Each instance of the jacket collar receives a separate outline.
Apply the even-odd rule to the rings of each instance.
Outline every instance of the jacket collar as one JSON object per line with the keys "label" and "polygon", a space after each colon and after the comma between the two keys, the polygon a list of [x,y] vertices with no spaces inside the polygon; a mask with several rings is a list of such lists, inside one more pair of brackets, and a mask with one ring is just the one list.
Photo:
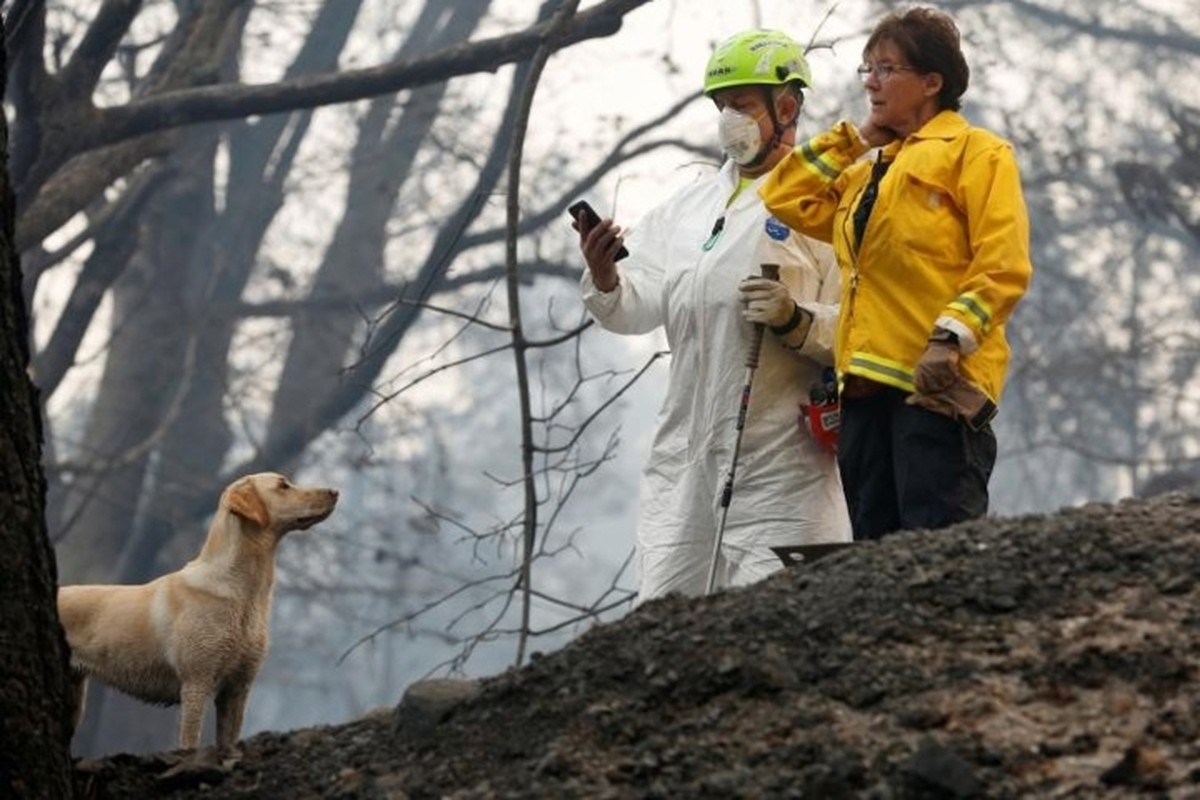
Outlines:
{"label": "jacket collar", "polygon": [[[728,192],[732,193],[738,186],[741,180],[740,172],[737,164],[732,159],[726,158],[719,173],[720,178],[724,183]],[[770,173],[766,172],[755,178],[743,188],[731,205],[739,203],[743,195],[756,193],[757,187],[763,182]]]}
{"label": "jacket collar", "polygon": [[723,162],[720,171],[721,178],[731,189],[736,186],[739,179],[738,165],[730,158],[726,157]]}
{"label": "jacket collar", "polygon": [[[741,178],[738,166],[732,159],[726,158],[722,165],[720,172],[722,179],[731,189],[737,186]],[[769,171],[753,179],[751,185],[755,186],[766,178],[769,173]]]}
{"label": "jacket collar", "polygon": [[965,118],[955,111],[943,110],[936,115],[910,136],[915,139],[939,139],[950,140],[956,138],[966,131],[969,125]]}
{"label": "jacket collar", "polygon": [[928,121],[919,129],[903,140],[896,140],[885,145],[881,152],[884,161],[892,161],[906,143],[927,139],[952,140],[963,134],[969,127],[969,123],[959,113],[944,109]]}

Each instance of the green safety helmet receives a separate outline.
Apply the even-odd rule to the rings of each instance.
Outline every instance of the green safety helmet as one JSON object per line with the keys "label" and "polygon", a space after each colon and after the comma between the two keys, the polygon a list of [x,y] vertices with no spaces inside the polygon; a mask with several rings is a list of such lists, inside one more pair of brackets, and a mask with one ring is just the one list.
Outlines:
{"label": "green safety helmet", "polygon": [[802,47],[782,31],[755,29],[736,34],[718,45],[707,63],[704,80],[704,92],[707,96],[722,88],[745,85],[781,85],[798,80],[803,87],[811,87],[811,75]]}

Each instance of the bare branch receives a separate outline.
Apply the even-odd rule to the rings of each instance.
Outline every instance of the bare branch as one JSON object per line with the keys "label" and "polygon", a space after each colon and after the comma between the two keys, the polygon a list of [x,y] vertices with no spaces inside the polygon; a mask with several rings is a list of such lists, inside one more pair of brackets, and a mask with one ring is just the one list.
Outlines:
{"label": "bare branch", "polygon": [[384,65],[329,74],[303,77],[264,86],[224,85],[168,92],[118,107],[99,110],[95,128],[79,141],[77,152],[176,126],[284,112],[369,98],[469,74],[492,72],[503,66],[529,58],[541,45],[556,50],[589,39],[612,35],[620,29],[623,16],[650,0],[606,0],[559,27],[552,22],[537,24],[522,32],[453,46],[426,57],[404,59]]}
{"label": "bare branch", "polygon": [[66,94],[74,99],[90,103],[91,95],[105,66],[112,58],[134,19],[141,10],[143,0],[105,0],[64,70],[60,74],[59,79]]}
{"label": "bare branch", "polygon": [[643,365],[618,391],[599,406],[579,425],[575,434],[565,444],[551,448],[543,448],[543,452],[560,452],[573,447],[586,428],[610,406],[617,400],[644,375],[647,370],[660,358],[669,354],[668,351],[657,351],[651,355]]}
{"label": "bare branch", "polygon": [[47,344],[35,357],[31,371],[41,389],[43,406],[53,394],[67,371],[73,364],[80,344],[104,295],[124,269],[137,243],[136,227],[145,205],[169,176],[169,170],[153,169],[134,181],[122,198],[105,209],[104,219],[98,221],[98,230],[92,232],[95,237],[94,249],[87,259]]}

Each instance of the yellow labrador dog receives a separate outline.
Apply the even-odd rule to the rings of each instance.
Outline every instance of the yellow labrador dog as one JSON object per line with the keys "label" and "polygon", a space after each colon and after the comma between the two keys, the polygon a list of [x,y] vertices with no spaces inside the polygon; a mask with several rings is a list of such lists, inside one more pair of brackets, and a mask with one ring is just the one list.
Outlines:
{"label": "yellow labrador dog", "polygon": [[230,753],[239,737],[249,690],[266,654],[277,544],[288,531],[307,529],[331,515],[339,495],[335,489],[295,486],[279,473],[259,473],[237,480],[224,491],[200,554],[180,570],[143,585],[98,585],[64,586],[58,592],[58,610],[70,649],[76,694],[75,725],[81,718],[87,678],[92,677],[145,702],[166,705],[181,704],[179,747],[193,749],[198,747],[206,704],[215,699],[217,744],[221,752]]}

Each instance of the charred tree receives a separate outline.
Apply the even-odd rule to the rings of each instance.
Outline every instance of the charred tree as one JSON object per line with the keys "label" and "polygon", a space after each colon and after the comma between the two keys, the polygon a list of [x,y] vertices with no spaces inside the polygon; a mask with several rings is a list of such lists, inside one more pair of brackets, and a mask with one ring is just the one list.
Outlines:
{"label": "charred tree", "polygon": [[14,204],[8,173],[8,132],[6,119],[0,117],[0,248],[0,417],[0,548],[5,552],[0,564],[0,718],[0,796],[55,799],[72,797],[68,746],[71,733],[67,649],[55,608],[56,567],[44,525],[45,481],[41,464],[42,429],[36,391],[26,374],[29,363],[28,322],[21,290],[21,270],[14,244]]}

